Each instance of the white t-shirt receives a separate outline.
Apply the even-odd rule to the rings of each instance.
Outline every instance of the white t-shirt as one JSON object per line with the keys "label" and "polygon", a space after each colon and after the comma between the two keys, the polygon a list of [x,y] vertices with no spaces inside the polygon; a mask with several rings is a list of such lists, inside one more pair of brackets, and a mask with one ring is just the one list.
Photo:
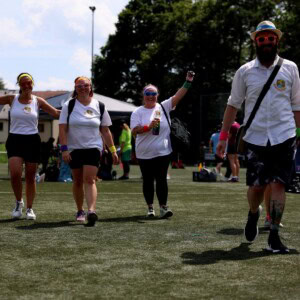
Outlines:
{"label": "white t-shirt", "polygon": [[[281,144],[288,139],[294,137],[296,128],[293,111],[300,111],[300,86],[299,73],[296,64],[288,60],[284,59],[282,65],[264,98],[244,138],[245,141],[260,146],[267,146],[268,139],[272,145]],[[246,123],[261,91],[263,87],[273,70],[279,59],[278,55],[272,66],[268,68],[264,67],[257,58],[243,65],[236,73],[233,80],[231,94],[227,104],[239,109],[245,100],[245,110],[244,125]]]}
{"label": "white t-shirt", "polygon": [[[98,100],[92,98],[90,104],[86,106],[82,104],[76,99],[74,107],[69,119],[69,126],[67,136],[67,144],[70,151],[77,149],[85,149],[98,148],[101,152],[103,148],[103,144],[99,129],[100,123],[100,112],[99,107]],[[68,101],[63,105],[59,120],[59,124],[67,124],[68,107],[69,101]],[[105,107],[102,120],[101,126],[110,126],[112,123],[109,115]]]}
{"label": "white t-shirt", "polygon": [[142,126],[149,125],[154,118],[155,111],[159,111],[161,116],[160,123],[160,128],[159,135],[153,135],[151,130],[148,132],[141,134],[137,134],[136,139],[135,148],[136,146],[136,157],[139,159],[149,159],[161,156],[169,155],[172,151],[170,139],[170,128],[168,122],[162,109],[160,105],[163,105],[169,118],[169,114],[172,109],[172,97],[160,104],[156,103],[155,107],[150,109],[143,106],[139,107],[132,113],[131,118],[130,125],[131,129],[132,129],[138,126]]}
{"label": "white t-shirt", "polygon": [[10,110],[10,133],[17,134],[29,135],[38,133],[38,122],[39,110],[38,101],[36,96],[32,95],[32,100],[30,104],[22,104],[18,101],[20,96],[18,93],[13,100]]}

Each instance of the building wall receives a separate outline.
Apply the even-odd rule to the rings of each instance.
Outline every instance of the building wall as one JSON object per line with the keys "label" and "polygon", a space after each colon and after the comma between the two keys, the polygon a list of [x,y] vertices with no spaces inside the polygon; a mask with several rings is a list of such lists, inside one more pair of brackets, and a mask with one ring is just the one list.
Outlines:
{"label": "building wall", "polygon": [[39,120],[39,133],[42,141],[45,142],[51,137],[55,138],[56,141],[59,133],[58,126],[58,120]]}
{"label": "building wall", "polygon": [[52,133],[53,131],[52,138],[53,136],[56,140],[56,142],[59,135],[59,120],[53,120],[52,123],[53,128],[52,126]]}
{"label": "building wall", "polygon": [[38,125],[39,129],[39,133],[42,141],[46,142],[51,136],[51,125],[50,121],[46,120],[42,120],[44,121],[39,121]]}
{"label": "building wall", "polygon": [[[7,139],[8,133],[8,120],[6,120],[0,119],[0,129],[3,129],[1,130],[0,131],[0,143],[5,143]],[[1,124],[2,122],[2,126]]]}
{"label": "building wall", "polygon": [[[59,133],[58,126],[58,120],[52,120],[54,121],[48,120],[41,120],[43,121],[39,121],[39,129],[41,128],[44,130],[39,132],[41,139],[41,140],[46,142],[51,137],[55,138],[56,141]],[[8,135],[8,120],[6,120],[0,119],[0,143],[5,143],[7,139]]]}

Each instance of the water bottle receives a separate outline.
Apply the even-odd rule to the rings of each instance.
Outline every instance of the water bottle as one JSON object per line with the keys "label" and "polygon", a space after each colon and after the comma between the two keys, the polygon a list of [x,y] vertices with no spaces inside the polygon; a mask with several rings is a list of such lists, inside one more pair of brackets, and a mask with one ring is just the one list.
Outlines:
{"label": "water bottle", "polygon": [[158,122],[156,126],[154,128],[153,126],[152,133],[154,135],[159,135],[160,127],[160,122],[161,114],[160,110],[156,110],[158,111],[155,111],[154,116],[154,120],[158,120]]}

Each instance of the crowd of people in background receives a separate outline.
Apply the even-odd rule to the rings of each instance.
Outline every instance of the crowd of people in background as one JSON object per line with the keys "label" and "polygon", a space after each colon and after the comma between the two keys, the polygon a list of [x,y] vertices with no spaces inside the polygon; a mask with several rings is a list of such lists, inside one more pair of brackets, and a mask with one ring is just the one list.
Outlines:
{"label": "crowd of people in background", "polygon": [[[216,166],[213,170],[217,177],[221,181],[234,182],[239,182],[240,160],[239,156],[237,152],[236,138],[239,127],[240,129],[240,124],[235,121],[230,127],[228,139],[225,152],[224,157],[220,157],[217,153],[217,145],[219,141],[220,132],[221,128],[221,125],[218,126],[216,132],[212,134],[209,143],[209,152],[213,154],[215,160]],[[226,172],[224,176],[221,171],[222,165],[226,165]]]}

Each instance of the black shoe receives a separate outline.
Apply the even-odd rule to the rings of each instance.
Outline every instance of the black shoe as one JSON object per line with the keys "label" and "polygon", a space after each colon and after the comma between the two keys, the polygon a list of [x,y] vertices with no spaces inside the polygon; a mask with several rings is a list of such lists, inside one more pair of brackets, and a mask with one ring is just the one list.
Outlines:
{"label": "black shoe", "polygon": [[270,232],[268,240],[268,248],[267,246],[266,250],[273,253],[285,254],[289,253],[289,249],[283,244],[282,243],[280,239],[279,234],[277,230],[270,230]]}
{"label": "black shoe", "polygon": [[244,234],[247,241],[252,242],[255,240],[259,233],[257,223],[260,215],[261,207],[259,207],[257,212],[254,214],[249,211],[248,216],[248,220],[244,230]]}
{"label": "black shoe", "polygon": [[87,217],[87,222],[86,226],[91,227],[93,227],[98,219],[98,218],[97,214],[93,212],[94,213],[89,213]]}
{"label": "black shoe", "polygon": [[124,175],[120,177],[119,176],[119,180],[128,180],[129,178],[130,177]]}

